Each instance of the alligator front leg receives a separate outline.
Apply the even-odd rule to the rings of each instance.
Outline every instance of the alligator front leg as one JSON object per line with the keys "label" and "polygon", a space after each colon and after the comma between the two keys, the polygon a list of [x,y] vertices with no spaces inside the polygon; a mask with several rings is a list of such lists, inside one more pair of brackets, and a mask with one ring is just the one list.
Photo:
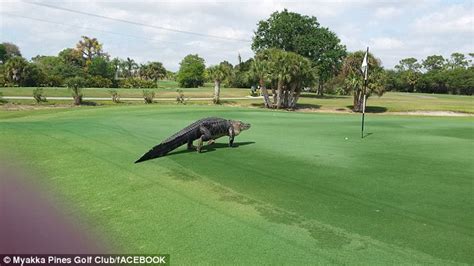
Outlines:
{"label": "alligator front leg", "polygon": [[235,136],[235,132],[232,126],[229,129],[229,147],[233,147],[233,144]]}

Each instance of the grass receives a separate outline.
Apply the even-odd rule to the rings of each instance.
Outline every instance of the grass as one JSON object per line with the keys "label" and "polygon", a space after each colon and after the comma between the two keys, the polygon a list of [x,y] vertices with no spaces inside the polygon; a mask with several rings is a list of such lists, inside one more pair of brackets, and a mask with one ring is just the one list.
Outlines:
{"label": "grass", "polygon": [[[405,93],[389,92],[380,97],[375,96],[369,97],[368,104],[368,112],[396,112],[419,111],[448,111],[470,113],[474,113],[474,101],[472,96],[443,95],[438,94]],[[352,103],[352,96],[341,96],[329,95],[322,97],[318,97],[313,93],[303,93],[298,103],[300,107],[315,109],[323,111],[350,111]],[[197,88],[182,88],[185,98],[210,98],[213,94],[213,88],[211,84],[205,84],[205,87]],[[177,94],[176,90],[178,86],[175,82],[169,81],[160,81],[164,84],[160,88],[154,89],[157,98],[176,98]],[[32,96],[32,92],[34,88],[18,87],[9,87],[5,88],[0,88],[0,92],[5,96]],[[222,88],[221,97],[244,97],[249,95],[249,89],[229,88]],[[101,97],[110,98],[109,89],[99,88],[85,88],[83,91],[85,97]],[[70,91],[65,88],[44,88],[45,97],[70,97]],[[135,97],[142,98],[142,89],[134,89],[117,89],[121,98]],[[234,100],[226,102],[245,106],[263,106],[262,100],[258,99],[254,100]],[[34,101],[16,100],[8,100],[11,102],[23,104],[27,104]],[[49,103],[64,102],[62,101],[49,100]],[[103,104],[106,101],[99,101]]]}
{"label": "grass", "polygon": [[[474,118],[470,117],[449,117],[367,116],[367,137],[361,141],[359,134],[360,116],[352,115],[282,112],[226,107],[151,105],[82,107],[72,109],[0,112],[0,151],[16,156],[27,166],[41,173],[41,180],[75,207],[67,211],[74,216],[87,217],[95,231],[103,232],[116,247],[129,253],[169,253],[174,264],[206,263],[217,264],[431,264],[474,263],[474,221],[472,187],[474,174],[473,151]],[[226,148],[226,139],[221,139],[202,155],[187,151],[182,147],[168,156],[140,164],[132,164],[136,159],[154,145],[196,119],[211,115],[243,120],[252,124],[252,128],[236,138],[237,148]]]}
{"label": "grass", "polygon": [[[186,97],[212,97],[214,88],[205,83],[206,87],[194,88],[180,88]],[[153,89],[145,89],[156,92],[156,97],[173,98],[177,96],[178,85],[167,81],[166,86],[159,86],[159,88]],[[5,87],[0,89],[4,96],[32,96],[34,88],[32,87]],[[44,87],[44,94],[48,97],[70,97],[71,93],[66,87]],[[110,97],[109,88],[84,88],[83,93],[85,97]],[[223,88],[221,97],[244,97],[249,95],[249,89],[227,88]],[[141,88],[131,88],[129,89],[116,89],[121,97],[136,97],[141,98],[143,89]]]}
{"label": "grass", "polygon": [[[396,112],[419,111],[449,111],[470,113],[474,113],[474,98],[470,96],[449,95],[437,94],[408,93],[394,92],[387,92],[381,97],[373,96],[369,97],[367,104],[369,111],[378,112]],[[348,109],[353,105],[352,96],[334,96],[328,95],[322,98],[318,98],[311,94],[303,94],[298,103],[309,107],[318,108],[324,110]]]}

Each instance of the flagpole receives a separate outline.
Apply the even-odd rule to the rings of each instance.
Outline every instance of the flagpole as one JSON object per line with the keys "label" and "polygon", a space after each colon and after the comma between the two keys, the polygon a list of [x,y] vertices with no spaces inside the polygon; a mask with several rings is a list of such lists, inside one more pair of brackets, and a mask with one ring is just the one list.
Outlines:
{"label": "flagpole", "polygon": [[366,60],[366,63],[367,65],[363,74],[365,74],[364,75],[363,97],[362,116],[361,125],[361,138],[364,138],[364,131],[365,117],[366,99],[366,95],[368,79],[368,59],[369,47],[367,47],[366,55],[365,56],[364,60]]}
{"label": "flagpole", "polygon": [[364,130],[365,116],[366,100],[365,89],[366,91],[367,85],[367,80],[365,80],[364,83],[364,91],[363,100],[362,115],[362,119],[361,134],[361,138],[364,138]]}

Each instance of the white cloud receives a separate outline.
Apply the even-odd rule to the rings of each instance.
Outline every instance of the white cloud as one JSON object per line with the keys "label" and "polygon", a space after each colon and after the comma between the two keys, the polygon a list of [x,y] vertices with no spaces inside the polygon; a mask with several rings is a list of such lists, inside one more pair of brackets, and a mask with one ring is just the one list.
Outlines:
{"label": "white cloud", "polygon": [[[335,32],[350,51],[364,49],[367,44],[375,55],[381,59],[386,67],[393,67],[401,58],[414,57],[421,59],[431,54],[449,55],[453,52],[472,52],[474,27],[474,13],[472,0],[454,4],[440,1],[376,0],[329,1],[325,0],[279,1],[219,0],[215,1],[165,0],[154,1],[146,0],[134,1],[130,0],[72,1],[43,0],[40,2],[90,13],[162,27],[239,39],[251,39],[258,21],[265,19],[275,11],[285,9],[311,16],[316,16],[321,25]],[[205,59],[207,64],[216,64],[223,60],[227,60],[235,64],[239,52],[244,60],[253,56],[250,43],[231,41],[226,41],[130,24],[27,4],[19,1],[1,1],[0,12],[10,13],[62,23],[74,26],[63,26],[36,21],[29,19],[0,15],[0,41],[11,41],[18,44],[27,59],[40,53],[52,55],[67,47],[73,47],[82,35],[97,37],[104,45],[104,49],[113,57],[131,57],[140,62],[160,60],[167,67],[175,71],[181,59],[189,53],[197,53]]]}
{"label": "white cloud", "polygon": [[[474,10],[471,4],[471,8],[462,5],[457,5],[445,9],[441,11],[434,12],[423,16],[415,21],[415,28],[418,32],[423,33],[470,33],[474,33]],[[471,38],[473,37],[471,34]]]}
{"label": "white cloud", "polygon": [[391,19],[400,15],[401,13],[402,15],[402,11],[400,8],[392,7],[380,7],[375,10],[375,17],[378,19]]}
{"label": "white cloud", "polygon": [[395,38],[387,37],[381,37],[377,38],[371,38],[369,42],[369,46],[376,50],[380,51],[385,50],[389,50],[400,49],[404,47],[404,43],[402,41]]}
{"label": "white cloud", "polygon": [[207,34],[215,36],[220,36],[232,39],[245,40],[251,40],[252,36],[250,32],[232,28],[231,27],[223,26],[217,26],[217,27],[209,29],[207,33]]}

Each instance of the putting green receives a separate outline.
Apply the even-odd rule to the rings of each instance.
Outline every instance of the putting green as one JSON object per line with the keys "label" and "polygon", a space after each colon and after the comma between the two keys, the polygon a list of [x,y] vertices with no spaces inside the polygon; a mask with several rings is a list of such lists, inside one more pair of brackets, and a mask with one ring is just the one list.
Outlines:
{"label": "putting green", "polygon": [[[473,210],[474,146],[474,119],[470,117],[423,117],[372,115],[367,116],[367,138],[360,140],[360,116],[354,115],[310,114],[223,107],[153,106],[104,107],[12,112],[0,112],[0,151],[15,153],[25,164],[40,173],[44,182],[74,206],[69,213],[90,221],[93,229],[106,235],[115,248],[131,253],[170,253],[172,263],[256,264],[377,263],[474,263],[474,214]],[[236,138],[237,148],[228,148],[224,137],[203,154],[185,151],[185,146],[165,157],[139,164],[132,162],[154,145],[191,122],[205,116],[218,116],[251,122],[252,128]]]}

